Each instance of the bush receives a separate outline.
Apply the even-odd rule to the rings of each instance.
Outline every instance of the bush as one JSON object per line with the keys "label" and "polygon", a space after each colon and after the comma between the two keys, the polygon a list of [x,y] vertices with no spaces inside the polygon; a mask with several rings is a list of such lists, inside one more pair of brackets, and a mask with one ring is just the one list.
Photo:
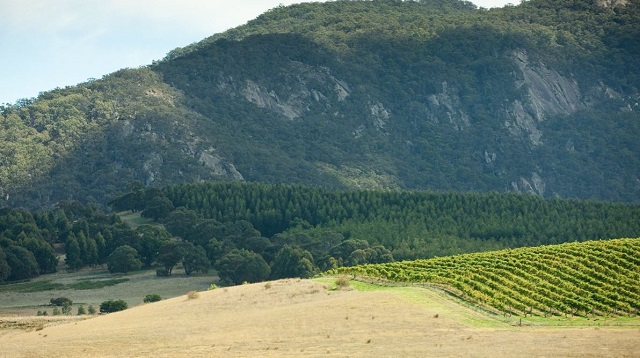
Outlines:
{"label": "bush", "polygon": [[158,268],[156,271],[156,275],[162,277],[166,277],[170,276],[170,271],[167,269],[163,267],[164,268]]}
{"label": "bush", "polygon": [[244,282],[254,283],[266,280],[271,273],[271,269],[262,256],[256,253],[242,249],[242,250],[234,249],[215,262],[221,280],[225,282],[229,281],[235,284],[240,284]]}
{"label": "bush", "polygon": [[346,288],[350,286],[350,282],[348,278],[343,277],[339,277],[341,278],[336,279],[335,283],[338,289],[340,290]]}
{"label": "bush", "polygon": [[148,303],[157,302],[161,300],[161,296],[157,294],[149,294],[145,296],[143,300],[144,303]]}
{"label": "bush", "polygon": [[67,304],[65,304],[62,309],[62,314],[66,315],[70,315],[71,313],[72,308],[71,305]]}
{"label": "bush", "polygon": [[188,299],[195,299],[199,298],[200,295],[199,294],[197,291],[189,291],[187,294]]}
{"label": "bush", "polygon": [[208,289],[208,291],[214,290],[220,288],[215,284],[211,284]]}
{"label": "bush", "polygon": [[125,301],[121,300],[110,300],[108,301],[104,301],[100,306],[100,313],[110,313],[115,312],[122,311],[128,308],[128,305]]}
{"label": "bush", "polygon": [[85,315],[87,313],[83,305],[80,305],[77,310],[77,315]]}
{"label": "bush", "polygon": [[138,270],[142,266],[142,262],[138,259],[138,252],[132,247],[127,245],[123,245],[115,249],[106,259],[109,271],[112,273],[122,273],[126,274],[131,271]]}
{"label": "bush", "polygon": [[70,306],[72,305],[73,301],[65,297],[58,297],[60,298],[51,299],[50,302],[50,306],[58,306],[62,307],[67,305]]}
{"label": "bush", "polygon": [[88,309],[87,310],[88,314],[93,315],[95,315],[97,312],[94,306],[93,305],[89,305]]}
{"label": "bush", "polygon": [[57,307],[53,309],[52,314],[52,315],[56,316],[60,315],[60,311]]}

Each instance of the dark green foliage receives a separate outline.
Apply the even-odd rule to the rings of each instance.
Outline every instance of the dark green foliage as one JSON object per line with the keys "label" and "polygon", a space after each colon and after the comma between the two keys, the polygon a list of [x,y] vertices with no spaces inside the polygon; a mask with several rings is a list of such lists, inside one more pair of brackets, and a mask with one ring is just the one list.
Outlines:
{"label": "dark green foliage", "polygon": [[11,246],[4,248],[7,263],[10,269],[10,273],[8,277],[8,281],[30,279],[38,276],[40,271],[38,264],[33,254],[25,248],[19,246],[11,245]]}
{"label": "dark green foliage", "polygon": [[[58,259],[53,250],[52,245],[52,236],[56,234],[56,230],[51,224],[45,216],[36,214],[36,215],[23,209],[12,209],[6,208],[0,210],[0,247],[6,248],[10,246],[18,246],[27,249],[33,256],[38,266],[39,273],[51,273],[57,270]],[[0,281],[3,281],[5,271],[2,267],[2,262],[7,262],[6,252],[0,259]]]}
{"label": "dark green foliage", "polygon": [[275,279],[291,277],[296,277],[307,278],[313,276],[317,270],[313,263],[314,263],[314,259],[309,252],[298,248],[294,248],[288,245],[286,245],[277,252],[271,264],[271,278]]}
{"label": "dark green foliage", "polygon": [[76,201],[61,201],[53,209],[31,212],[21,209],[0,208],[0,247],[18,246],[26,249],[33,255],[39,268],[39,274],[43,274],[56,272],[59,259],[53,248],[55,244],[64,244],[67,268],[73,270],[105,263],[107,256],[120,246],[128,245],[133,247],[144,255],[145,262],[153,262],[161,241],[170,235],[160,228],[150,229],[142,227],[136,232],[120,221],[118,217],[112,214],[105,214],[90,205],[83,205]]}
{"label": "dark green foliage", "polygon": [[157,302],[161,300],[161,296],[157,294],[149,294],[145,296],[143,300],[144,303],[148,303]]}
{"label": "dark green foliage", "polygon": [[156,275],[160,277],[166,277],[170,276],[170,272],[166,267],[163,267],[156,269]]}
{"label": "dark green foliage", "polygon": [[162,246],[170,240],[171,236],[164,228],[156,226],[142,225],[135,230],[142,242],[141,245],[141,249],[139,252],[141,259],[146,267],[150,267],[156,260]]}
{"label": "dark green foliage", "polygon": [[259,282],[268,279],[270,274],[270,267],[260,255],[243,249],[242,250],[234,249],[218,260],[215,265],[221,279],[229,282],[233,284],[240,284],[244,282]]}
{"label": "dark green foliage", "polygon": [[[365,257],[370,262],[390,260],[389,253],[397,260],[430,257],[503,248],[620,237],[635,237],[640,235],[640,221],[632,219],[640,216],[640,209],[638,205],[556,199],[546,200],[533,196],[517,194],[442,193],[418,191],[343,191],[291,185],[271,185],[251,183],[204,183],[173,186],[165,189],[168,197],[216,221],[226,222],[246,218],[260,233],[272,236],[272,244],[261,252],[271,261],[278,250],[287,244],[309,251],[317,261],[327,262],[331,257],[347,265],[351,255],[357,249],[366,251],[356,253],[351,259],[359,262]],[[244,236],[255,237],[254,229],[242,221],[232,225],[226,224],[226,229],[218,232],[215,241],[210,241],[206,248],[210,258],[218,260],[231,244],[241,248],[249,242]],[[271,213],[282,220],[267,222],[261,221],[265,213]],[[197,197],[208,198],[206,206]]]}
{"label": "dark green foliage", "polygon": [[200,219],[200,217],[195,211],[182,207],[178,207],[175,211],[171,212],[165,220],[163,220],[164,225],[168,232],[175,236],[188,240],[191,238],[193,230]]}
{"label": "dark green foliage", "polygon": [[11,270],[7,262],[6,256],[1,246],[0,249],[0,282],[2,282],[6,280],[10,276]]}
{"label": "dark green foliage", "polygon": [[107,264],[108,268],[111,273],[127,273],[131,271],[138,270],[142,265],[141,261],[139,260],[137,251],[132,247],[127,245],[123,245],[115,249],[107,258]]}
{"label": "dark green foliage", "polygon": [[120,279],[100,280],[96,281],[90,280],[84,280],[70,284],[65,287],[75,290],[88,290],[97,289],[105,287],[114,286],[121,283],[129,281],[129,278],[118,278]]}
{"label": "dark green foliage", "polygon": [[73,303],[73,301],[66,297],[57,297],[59,298],[51,299],[50,301],[50,305],[53,306],[61,306],[59,307],[66,306],[71,306]]}
{"label": "dark green foliage", "polygon": [[157,221],[166,218],[171,212],[174,208],[172,202],[167,198],[163,196],[159,196],[161,197],[156,197],[146,204],[144,209],[141,214],[144,217],[150,218]]}
{"label": "dark green foliage", "polygon": [[171,241],[162,246],[160,250],[159,254],[157,258],[157,262],[163,267],[157,271],[158,276],[170,276],[174,267],[180,262],[183,256],[183,252],[181,246],[179,242]]}
{"label": "dark green foliage", "polygon": [[188,242],[186,242],[181,245],[181,249],[183,253],[182,261],[182,265],[187,275],[198,272],[207,273],[210,267],[210,263],[205,251],[201,246],[195,246]]}
{"label": "dark green foliage", "polygon": [[53,273],[57,271],[58,262],[58,258],[55,254],[53,249],[50,244],[43,240],[30,237],[19,241],[20,245],[33,253],[40,270],[39,274]]}
{"label": "dark green foliage", "polygon": [[115,312],[122,311],[128,308],[128,304],[125,301],[121,300],[107,300],[109,301],[105,301],[100,304],[100,313],[111,313]]}
{"label": "dark green foliage", "polygon": [[93,315],[97,313],[97,312],[94,306],[93,305],[89,305],[88,310],[87,308],[87,312],[89,315]]}
{"label": "dark green foliage", "polygon": [[65,289],[65,285],[61,283],[55,283],[50,280],[37,280],[35,281],[24,282],[18,283],[13,283],[5,285],[0,286],[0,292],[19,292],[23,293],[36,292],[48,291],[59,290]]}
{"label": "dark green foliage", "polygon": [[67,239],[65,246],[65,252],[66,256],[65,261],[67,265],[70,270],[76,270],[82,267],[82,252],[80,247],[78,241],[72,232]]}
{"label": "dark green foliage", "polygon": [[[38,98],[0,107],[0,159],[0,196],[10,204],[38,207],[73,197],[103,205],[131,183],[128,194],[110,202],[116,210],[135,210],[158,220],[172,208],[159,196],[144,196],[141,189],[189,181],[242,178],[251,181],[317,184],[329,187],[384,188],[478,191],[530,190],[522,181],[532,182],[533,173],[541,176],[545,187],[534,188],[539,195],[626,201],[640,200],[637,183],[640,147],[635,139],[639,129],[637,106],[640,80],[639,7],[635,1],[622,6],[602,6],[592,1],[533,0],[500,9],[482,10],[462,1],[342,1],[300,4],[273,9],[244,25],[169,53],[165,59],[147,67],[118,71],[95,81],[42,93]],[[525,83],[517,54],[527,55],[529,67],[541,74],[564,76],[549,79],[553,84],[570,83],[578,99],[562,109],[531,103],[530,85]],[[262,212],[258,226],[289,221],[275,212]],[[527,129],[515,116],[519,104],[530,119]],[[534,126],[540,142],[532,143],[527,132]],[[549,100],[565,90],[540,94]],[[261,232],[268,237],[279,231],[269,227]]]}
{"label": "dark green foliage", "polygon": [[261,254],[265,253],[268,249],[272,247],[272,242],[267,238],[260,236],[254,236],[245,239],[238,243],[237,245],[241,248]]}
{"label": "dark green foliage", "polygon": [[[279,253],[287,245],[302,252],[314,270],[368,262],[382,262],[558,242],[640,235],[637,206],[563,200],[557,197],[594,198],[630,202],[639,201],[640,154],[638,101],[640,77],[639,8],[635,1],[623,7],[603,7],[587,1],[532,0],[502,9],[478,10],[468,2],[447,1],[346,1],[301,4],[273,9],[247,24],[169,54],[166,59],[144,68],[118,71],[99,80],[41,94],[38,98],[0,107],[0,198],[8,204],[52,208],[43,212],[0,208],[0,243],[9,270],[4,270],[0,256],[0,277],[14,274],[7,247],[24,247],[35,257],[39,273],[55,272],[54,245],[64,244],[70,270],[104,263],[110,254],[126,244],[136,250],[145,266],[160,265],[159,274],[170,275],[174,266],[186,258],[180,239],[204,250],[212,263],[236,251],[256,254],[279,271],[294,270]],[[163,223],[170,235],[159,229],[134,229],[97,209],[109,201],[115,211],[132,210]],[[242,176],[245,181],[316,184],[320,186],[213,183],[160,187],[185,181],[236,180]],[[558,91],[545,91],[526,81],[526,69],[536,73]],[[535,193],[550,200],[520,195],[495,194],[509,190]],[[357,190],[353,189],[431,189],[439,192]],[[199,248],[197,268],[207,270]],[[95,206],[64,200],[72,197]],[[168,236],[179,237],[171,247]],[[567,100],[565,90],[577,94]],[[189,273],[194,265],[185,260]]]}

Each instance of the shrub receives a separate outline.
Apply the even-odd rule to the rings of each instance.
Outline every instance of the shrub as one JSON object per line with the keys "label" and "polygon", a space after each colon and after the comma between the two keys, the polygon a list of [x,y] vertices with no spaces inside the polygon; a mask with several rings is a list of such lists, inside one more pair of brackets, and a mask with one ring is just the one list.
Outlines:
{"label": "shrub", "polygon": [[224,281],[229,281],[236,285],[245,282],[250,283],[264,281],[269,277],[271,270],[269,266],[261,255],[250,251],[234,249],[216,261],[216,268],[220,277]]}
{"label": "shrub", "polygon": [[70,315],[71,313],[72,308],[71,305],[67,304],[65,304],[62,309],[62,314],[66,315]]}
{"label": "shrub", "polygon": [[138,252],[132,247],[127,245],[123,245],[115,249],[106,259],[109,271],[112,273],[117,273],[117,272],[126,274],[131,271],[138,270],[142,266],[142,262],[138,259]]}
{"label": "shrub", "polygon": [[60,311],[57,307],[53,309],[52,315],[56,316],[59,315],[60,315]]}
{"label": "shrub", "polygon": [[211,284],[208,289],[208,291],[214,290],[220,288],[215,284]]}
{"label": "shrub", "polygon": [[77,310],[77,315],[85,315],[87,313],[83,305],[80,305]]}
{"label": "shrub", "polygon": [[166,277],[170,276],[170,271],[166,268],[162,267],[164,268],[158,268],[156,271],[156,275],[162,277]]}
{"label": "shrub", "polygon": [[189,291],[187,294],[188,299],[195,299],[199,298],[199,293],[196,291]]}
{"label": "shrub", "polygon": [[161,300],[161,296],[157,294],[148,294],[144,297],[143,301],[144,303],[148,303],[157,302]]}
{"label": "shrub", "polygon": [[72,305],[73,301],[65,297],[58,297],[60,298],[51,299],[50,301],[50,305],[53,306],[59,306]]}
{"label": "shrub", "polygon": [[104,301],[100,306],[100,313],[109,313],[116,312],[124,310],[128,308],[128,304],[125,301],[121,300],[110,300],[108,301]]}
{"label": "shrub", "polygon": [[348,278],[342,277],[338,278],[337,278],[335,282],[336,285],[339,290],[346,288],[350,286],[350,282]]}
{"label": "shrub", "polygon": [[87,310],[88,314],[93,315],[95,315],[97,312],[94,306],[93,305],[89,305],[88,309]]}

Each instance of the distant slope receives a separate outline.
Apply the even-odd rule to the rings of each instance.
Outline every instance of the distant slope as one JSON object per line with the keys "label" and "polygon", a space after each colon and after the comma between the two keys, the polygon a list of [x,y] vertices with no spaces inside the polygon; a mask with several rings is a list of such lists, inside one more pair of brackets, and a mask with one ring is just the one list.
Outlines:
{"label": "distant slope", "polygon": [[502,312],[517,315],[545,315],[616,316],[640,316],[640,239],[619,239],[612,240],[575,243],[437,258],[433,259],[339,268],[329,272],[335,274],[350,274],[401,282],[435,283],[453,287],[465,298],[482,305],[486,305]]}
{"label": "distant slope", "polygon": [[199,298],[190,300],[185,296],[136,307],[125,311],[25,333],[2,333],[2,355],[9,357],[125,357],[142,356],[165,357],[278,357],[282,356],[327,357],[390,357],[461,356],[490,357],[570,356],[592,357],[597,356],[631,356],[640,349],[637,330],[601,327],[597,330],[587,329],[514,328],[459,305],[437,292],[418,288],[398,289],[394,291],[329,291],[317,282],[293,279],[273,282],[268,286],[264,283],[201,292]]}
{"label": "distant slope", "polygon": [[501,9],[483,10],[463,1],[405,1],[379,0],[308,3],[275,8],[245,25],[169,53],[166,59],[145,67],[118,71],[101,79],[44,93],[35,99],[0,108],[0,196],[3,204],[35,207],[70,198],[102,205],[133,180],[154,186],[214,179],[317,184],[336,188],[399,188],[468,191],[517,191],[548,197],[592,198],[621,201],[640,201],[640,87],[640,0],[606,2],[590,0],[533,0]]}

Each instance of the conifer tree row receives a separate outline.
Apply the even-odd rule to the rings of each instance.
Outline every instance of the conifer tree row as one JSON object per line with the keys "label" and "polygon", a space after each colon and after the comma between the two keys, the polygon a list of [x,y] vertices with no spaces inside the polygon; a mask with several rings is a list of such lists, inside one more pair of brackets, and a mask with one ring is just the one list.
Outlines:
{"label": "conifer tree row", "polygon": [[[282,232],[304,232],[310,235],[328,229],[340,233],[345,237],[366,240],[372,244],[380,244],[396,252],[422,250],[419,254],[393,255],[399,258],[414,258],[509,247],[515,247],[633,236],[640,235],[640,205],[587,201],[554,199],[548,200],[533,196],[508,193],[469,193],[410,191],[333,190],[307,186],[247,183],[211,182],[198,184],[182,184],[165,188],[163,192],[176,207],[184,206],[197,212],[204,217],[223,222],[246,220],[265,236],[269,237]],[[424,248],[424,244],[451,247],[440,252]],[[310,229],[294,223],[306,222]]]}

